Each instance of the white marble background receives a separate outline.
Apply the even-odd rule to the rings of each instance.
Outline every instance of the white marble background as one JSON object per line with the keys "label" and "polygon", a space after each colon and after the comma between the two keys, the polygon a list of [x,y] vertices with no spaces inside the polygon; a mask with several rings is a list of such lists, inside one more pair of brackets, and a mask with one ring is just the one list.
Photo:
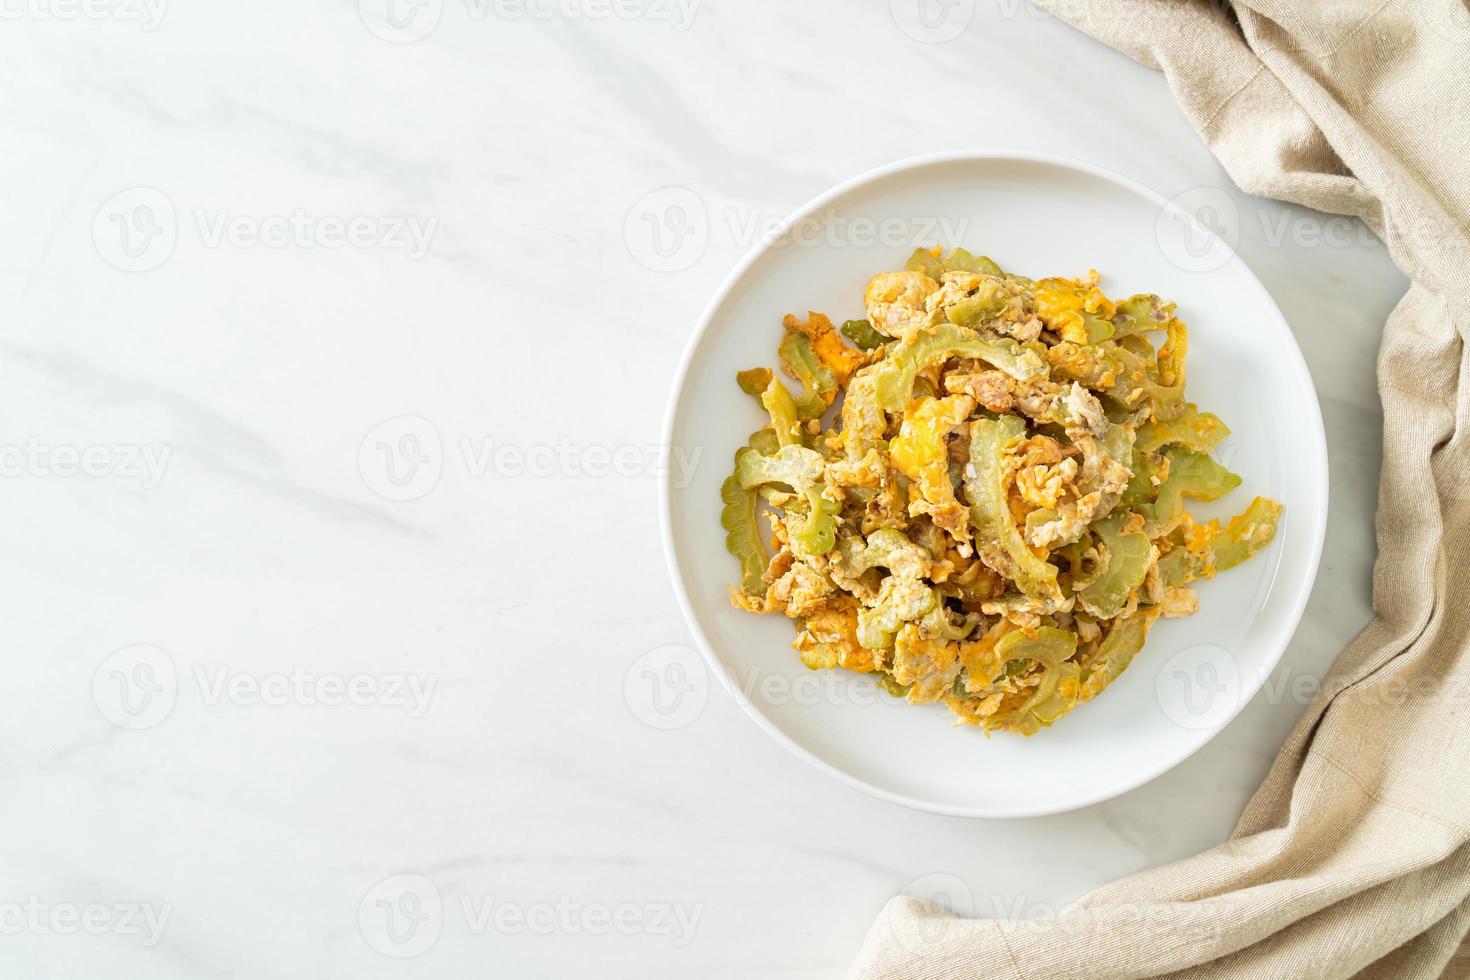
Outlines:
{"label": "white marble background", "polygon": [[[312,0],[0,0],[0,441],[6,682],[0,689],[0,975],[43,978],[833,977],[841,974],[884,899],[929,874],[957,875],[981,914],[1042,914],[1111,879],[1221,842],[1303,705],[1291,695],[1258,698],[1215,742],[1176,770],[1123,798],[1069,815],[1008,823],[941,818],[881,804],[820,775],[767,739],[717,686],[691,724],[659,731],[624,679],[648,650],[689,641],[659,551],[653,455],[673,369],[703,303],[747,246],[751,224],[775,220],[836,182],[897,158],[949,148],[1010,147],[1075,155],[1130,175],[1167,195],[1218,187],[1242,254],[1275,296],[1304,347],[1326,412],[1334,494],[1322,576],[1277,679],[1317,676],[1368,617],[1380,419],[1372,372],[1379,326],[1405,284],[1360,227],[1238,194],[1178,112],[1161,78],[1015,0],[959,0],[919,21],[916,1],[586,0]],[[649,222],[676,222],[661,188],[686,188],[708,212],[708,227],[668,256],[653,250]]]}

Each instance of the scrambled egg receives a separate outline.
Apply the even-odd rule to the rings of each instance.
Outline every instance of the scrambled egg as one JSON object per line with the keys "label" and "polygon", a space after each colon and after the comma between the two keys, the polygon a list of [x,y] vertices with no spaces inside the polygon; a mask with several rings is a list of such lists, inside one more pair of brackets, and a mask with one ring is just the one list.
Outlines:
{"label": "scrambled egg", "polygon": [[1036,312],[1040,320],[1063,340],[1077,344],[1093,343],[1093,336],[1105,321],[1109,326],[1116,312],[1116,305],[1098,289],[1099,276],[1096,270],[1090,270],[1086,279],[1047,278],[1036,282],[1035,296]]}
{"label": "scrambled egg", "polygon": [[968,509],[959,503],[949,476],[948,440],[951,433],[968,419],[975,407],[975,399],[962,394],[944,398],[922,397],[914,402],[901,423],[899,436],[890,442],[889,456],[895,468],[917,485],[919,497],[911,502],[909,511],[912,516],[929,514],[936,525],[953,535],[961,555],[969,554]]}
{"label": "scrambled egg", "polygon": [[888,337],[905,338],[913,335],[928,323],[927,298],[940,289],[939,284],[922,272],[905,270],[900,272],[882,273],[872,279],[866,289],[864,298],[869,321],[874,329]]}

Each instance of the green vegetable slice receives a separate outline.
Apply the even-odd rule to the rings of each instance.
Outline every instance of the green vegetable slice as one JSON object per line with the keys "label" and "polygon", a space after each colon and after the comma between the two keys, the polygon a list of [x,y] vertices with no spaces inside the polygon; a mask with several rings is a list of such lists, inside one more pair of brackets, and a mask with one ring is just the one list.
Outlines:
{"label": "green vegetable slice", "polygon": [[1057,579],[1057,567],[1038,557],[1027,546],[1013,520],[1009,507],[1003,454],[1008,444],[1025,436],[1027,426],[1019,417],[1009,415],[994,420],[982,419],[971,423],[970,464],[966,471],[965,487],[971,507],[971,520],[977,530],[975,537],[977,552],[986,565],[1014,581],[1026,595],[1060,604],[1063,599]]}
{"label": "green vegetable slice", "polygon": [[962,616],[959,623],[954,622],[941,603],[918,620],[921,630],[929,637],[947,641],[957,641],[966,639],[983,619],[980,613],[970,613]]}
{"label": "green vegetable slice", "polygon": [[763,455],[773,455],[777,453],[780,447],[779,439],[771,428],[763,428],[752,434],[747,444],[750,448]]}
{"label": "green vegetable slice", "polygon": [[[941,263],[942,271],[960,271],[1002,278],[1005,274],[1001,267],[988,257],[973,255],[961,247],[956,247]],[[931,276],[937,280],[939,276]]]}
{"label": "green vegetable slice", "polygon": [[1087,612],[1099,619],[1110,619],[1118,615],[1126,603],[1130,592],[1141,585],[1146,575],[1153,546],[1147,534],[1140,532],[1126,532],[1122,530],[1128,515],[1116,513],[1093,524],[1092,529],[1106,549],[1107,561],[1102,571],[1088,587],[1077,593],[1077,600]]}
{"label": "green vegetable slice", "polygon": [[[1107,396],[1130,410],[1138,408],[1146,403],[1155,419],[1172,420],[1184,412],[1183,384],[1167,385],[1155,380],[1144,360],[1126,348],[1115,345],[1105,347],[1105,359],[1109,367],[1116,366],[1118,370],[1111,386],[1104,392]],[[1161,359],[1159,366],[1159,377],[1164,377],[1165,366]],[[1085,384],[1090,384],[1085,378],[1078,378]]]}
{"label": "green vegetable slice", "polygon": [[1084,341],[1088,345],[1096,345],[1110,339],[1114,336],[1114,324],[1110,321],[1085,311],[1081,314],[1086,332]]}
{"label": "green vegetable slice", "polygon": [[905,263],[904,269],[908,271],[921,271],[937,282],[945,270],[943,261],[935,255],[932,249],[920,247],[913,252]]}
{"label": "green vegetable slice", "polygon": [[1115,622],[1094,653],[1083,667],[1078,700],[1089,701],[1120,676],[1143,646],[1149,629],[1159,614],[1156,607],[1143,607],[1131,616]]}
{"label": "green vegetable slice", "polygon": [[1210,561],[1190,551],[1181,545],[1160,557],[1158,566],[1161,579],[1166,586],[1178,587],[1213,575]]}
{"label": "green vegetable slice", "polygon": [[1163,453],[1168,462],[1168,476],[1158,488],[1157,498],[1152,508],[1154,523],[1164,528],[1173,523],[1184,509],[1183,497],[1187,496],[1207,501],[1215,500],[1237,487],[1241,481],[1240,477],[1223,467],[1207,454],[1176,446]]}
{"label": "green vegetable slice", "polygon": [[1076,652],[1077,637],[1073,633],[1050,627],[1041,627],[1034,637],[1020,631],[1008,633],[996,643],[996,654],[1004,660],[1032,660],[1041,665],[1044,671],[1040,682],[1027,700],[1013,710],[993,715],[985,719],[986,730],[1012,727],[1024,735],[1030,735],[1051,724],[1074,707],[1078,697],[1079,666],[1068,659]]}
{"label": "green vegetable slice", "polygon": [[846,572],[853,577],[872,568],[883,567],[895,575],[908,578],[919,578],[928,573],[932,553],[923,547],[913,542],[900,531],[890,528],[879,528],[868,535],[865,542],[857,538],[850,538],[845,541],[843,558]]}
{"label": "green vegetable slice", "polygon": [[819,452],[801,446],[787,445],[782,447],[773,455],[764,455],[754,452],[738,454],[735,475],[742,489],[752,489],[764,484],[777,483],[787,485],[794,493],[801,493],[822,478],[826,462]]}
{"label": "green vegetable slice", "polygon": [[737,382],[742,391],[751,396],[759,399],[772,380],[773,375],[770,369],[761,367],[736,372]]}
{"label": "green vegetable slice", "polygon": [[1182,414],[1185,408],[1184,394],[1186,374],[1187,339],[1188,329],[1181,320],[1171,319],[1167,327],[1167,340],[1158,353],[1159,384],[1151,387],[1149,393],[1155,419],[1163,420],[1172,419]]}
{"label": "green vegetable slice", "polygon": [[829,552],[836,546],[836,526],[841,503],[824,496],[825,484],[821,482],[826,462],[819,452],[800,446],[786,445],[770,456],[749,452],[738,455],[734,478],[741,489],[750,490],[772,484],[785,485],[806,501],[807,509],[804,522],[788,524],[790,548],[797,555],[815,556]]}
{"label": "green vegetable slice", "polygon": [[1188,344],[1188,328],[1181,320],[1171,319],[1167,325],[1167,337],[1165,343],[1159,350],[1158,355],[1161,384],[1178,392],[1182,403],[1182,398],[1186,375],[1186,363]]}
{"label": "green vegetable slice", "polygon": [[807,501],[808,509],[805,521],[798,525],[789,527],[789,544],[794,554],[812,557],[825,554],[833,549],[836,543],[836,524],[840,510],[840,503],[823,495],[823,485],[814,485],[805,489],[803,495]]}
{"label": "green vegetable slice", "polygon": [[878,406],[889,411],[903,411],[910,399],[915,379],[919,372],[950,357],[965,356],[984,360],[1018,380],[1033,380],[1047,373],[1045,362],[1033,351],[1024,348],[1010,338],[987,339],[972,331],[950,324],[939,324],[929,332],[917,335],[912,341],[893,350],[874,373]]}
{"label": "green vegetable slice", "polygon": [[760,397],[761,402],[770,415],[772,428],[781,446],[802,445],[803,441],[797,405],[790,392],[777,378],[773,377]]}
{"label": "green vegetable slice", "polygon": [[801,384],[802,390],[794,399],[798,417],[803,420],[819,418],[834,399],[837,388],[837,379],[833,371],[821,362],[813,350],[810,338],[803,332],[787,329],[779,348],[779,357],[784,374]]}
{"label": "green vegetable slice", "polygon": [[[741,571],[741,591],[750,596],[764,596],[768,587],[763,578],[768,559],[760,537],[757,519],[757,491],[753,488],[745,488],[739,476],[743,462],[749,457],[761,455],[756,449],[748,446],[738,450],[735,456],[735,470],[722,484],[720,493],[722,502],[721,523],[726,533],[726,550],[738,560]],[[750,438],[753,444],[762,433],[768,434],[770,430],[762,430]]]}
{"label": "green vegetable slice", "polygon": [[1117,336],[1121,336],[1154,331],[1165,330],[1173,319],[1176,305],[1165,301],[1153,294],[1136,294],[1117,303],[1113,322]]}
{"label": "green vegetable slice", "polygon": [[839,331],[863,351],[871,351],[887,343],[890,339],[876,331],[867,319],[855,319],[845,321]]}
{"label": "green vegetable slice", "polygon": [[1158,369],[1157,352],[1151,342],[1143,334],[1128,334],[1116,339],[1117,346],[1131,353],[1141,361],[1150,380],[1157,383],[1158,379]]}
{"label": "green vegetable slice", "polygon": [[1283,505],[1276,501],[1257,496],[1243,512],[1232,519],[1214,543],[1215,570],[1220,571],[1228,570],[1248,560],[1269,544],[1274,537],[1283,511]]}
{"label": "green vegetable slice", "polygon": [[1211,453],[1229,433],[1229,429],[1219,417],[1210,412],[1200,412],[1195,404],[1189,402],[1177,418],[1167,421],[1152,421],[1139,426],[1136,448],[1148,452],[1154,452],[1166,445],[1181,445],[1198,452]]}
{"label": "green vegetable slice", "polygon": [[935,591],[918,579],[895,575],[891,575],[884,579],[877,599],[873,605],[858,611],[856,634],[859,644],[868,649],[885,649],[893,645],[896,633],[907,622],[919,619],[937,608],[939,601]]}
{"label": "green vegetable slice", "polygon": [[1157,453],[1141,450],[1135,445],[1132,456],[1131,473],[1130,481],[1121,498],[1124,505],[1135,509],[1142,513],[1147,513],[1151,504],[1157,499],[1159,486],[1154,480],[1167,464],[1165,457]]}
{"label": "green vegetable slice", "polygon": [[1003,279],[988,277],[982,279],[975,293],[958,302],[945,312],[950,323],[969,328],[978,328],[985,322],[1001,315],[1018,299],[1017,294],[1011,290]]}

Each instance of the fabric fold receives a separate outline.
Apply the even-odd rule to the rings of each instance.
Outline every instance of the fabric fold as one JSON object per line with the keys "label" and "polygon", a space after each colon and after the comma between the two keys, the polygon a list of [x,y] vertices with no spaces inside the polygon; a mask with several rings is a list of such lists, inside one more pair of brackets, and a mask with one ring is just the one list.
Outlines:
{"label": "fabric fold", "polygon": [[1470,744],[1470,423],[1470,188],[1465,159],[1470,147],[1470,13],[1460,0],[1313,0],[1309,2],[1178,0],[1038,0],[1039,5],[1149,67],[1162,70],[1186,114],[1241,190],[1361,219],[1382,239],[1412,286],[1385,325],[1377,368],[1384,427],[1374,580],[1374,620],[1342,654],[1244,811],[1230,841],[1203,854],[1110,883],[1044,922],[963,919],[909,897],[891,900],[871,929],[850,976],[867,980],[934,980],[965,977],[1063,978],[1222,977],[1470,977],[1470,780],[1464,764]]}

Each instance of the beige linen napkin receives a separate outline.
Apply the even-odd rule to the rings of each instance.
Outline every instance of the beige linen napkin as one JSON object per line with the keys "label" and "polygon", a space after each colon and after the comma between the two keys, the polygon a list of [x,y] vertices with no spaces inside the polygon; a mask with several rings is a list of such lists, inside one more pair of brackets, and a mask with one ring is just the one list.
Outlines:
{"label": "beige linen napkin", "polygon": [[1106,885],[1050,921],[1022,923],[960,919],[911,898],[894,899],[875,922],[851,974],[855,978],[1064,978],[1181,976],[1243,978],[1470,976],[1470,594],[1470,361],[1464,341],[1470,317],[1470,11],[1458,0],[1141,0],[1037,0],[1042,6],[1148,66],[1162,69],[1189,118],[1243,190],[1365,220],[1413,283],[1385,326],[1377,371],[1385,428],[1374,579],[1375,619],[1341,657],[1250,803],[1229,842],[1198,856]]}

